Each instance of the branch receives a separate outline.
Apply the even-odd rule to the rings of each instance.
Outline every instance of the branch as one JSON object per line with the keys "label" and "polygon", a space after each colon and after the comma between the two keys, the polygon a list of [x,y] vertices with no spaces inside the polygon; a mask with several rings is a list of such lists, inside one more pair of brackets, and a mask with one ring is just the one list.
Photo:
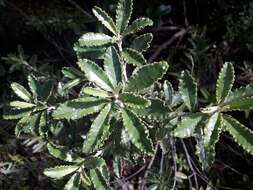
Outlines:
{"label": "branch", "polygon": [[154,53],[151,57],[150,56],[149,62],[153,62],[160,54],[164,49],[165,49],[177,39],[184,36],[187,32],[189,30],[185,29],[181,29],[180,31],[176,33],[167,41],[160,46]]}

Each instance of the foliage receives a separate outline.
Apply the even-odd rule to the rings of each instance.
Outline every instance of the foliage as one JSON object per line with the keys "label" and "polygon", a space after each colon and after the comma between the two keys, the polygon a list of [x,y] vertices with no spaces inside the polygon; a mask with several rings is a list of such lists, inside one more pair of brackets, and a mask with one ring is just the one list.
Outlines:
{"label": "foliage", "polygon": [[[131,21],[133,6],[132,0],[119,0],[116,9],[116,18],[114,19],[105,11],[98,7],[94,7],[92,11],[97,20],[107,29],[104,33],[88,32],[82,35],[74,47],[78,59],[77,63],[78,69],[72,66],[62,68],[62,77],[56,76],[50,78],[50,74],[46,73],[39,69],[33,69],[34,57],[29,62],[20,49],[20,55],[9,55],[6,60],[29,68],[28,83],[27,87],[13,81],[10,86],[19,100],[11,101],[5,109],[4,120],[17,120],[15,131],[17,138],[24,133],[40,141],[35,152],[46,147],[50,155],[61,161],[56,165],[45,168],[43,174],[56,180],[63,180],[65,189],[106,189],[117,188],[129,176],[123,173],[125,165],[144,165],[141,171],[145,171],[139,188],[157,189],[176,188],[174,187],[185,188],[184,182],[189,176],[183,172],[192,169],[191,162],[183,138],[190,138],[196,141],[196,153],[204,171],[210,171],[215,160],[216,146],[222,133],[226,132],[247,152],[253,155],[253,132],[235,117],[233,111],[240,111],[249,112],[253,107],[253,87],[249,86],[233,89],[235,74],[233,63],[225,62],[220,71],[216,82],[215,95],[209,95],[203,102],[202,97],[203,90],[199,88],[199,78],[195,79],[194,74],[186,70],[178,77],[179,83],[177,88],[165,79],[169,68],[167,61],[149,62],[145,57],[153,37],[151,33],[142,33],[143,29],[153,25],[153,21],[148,18],[141,18]],[[189,167],[180,159],[181,153],[175,150],[176,142],[181,142],[186,155]],[[154,161],[161,154],[160,170],[156,172],[157,167]],[[174,162],[174,169],[168,166],[170,161]],[[210,181],[206,188],[214,186]],[[198,58],[199,54],[195,54],[194,60]],[[192,55],[196,51],[189,51]],[[199,189],[196,183],[194,188]],[[131,36],[133,40],[129,42]]]}

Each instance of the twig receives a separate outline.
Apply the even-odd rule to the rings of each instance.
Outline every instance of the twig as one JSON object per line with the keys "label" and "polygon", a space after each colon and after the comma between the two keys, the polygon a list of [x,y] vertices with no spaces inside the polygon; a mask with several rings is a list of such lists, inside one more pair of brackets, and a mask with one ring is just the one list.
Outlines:
{"label": "twig", "polygon": [[176,26],[160,26],[162,27],[158,27],[150,30],[153,32],[167,31],[171,31],[180,30],[180,28]]}
{"label": "twig", "polygon": [[72,0],[66,0],[75,7],[87,17],[91,19],[92,17],[93,19],[92,15],[91,15],[83,9],[75,2]]}
{"label": "twig", "polygon": [[197,174],[192,165],[190,156],[187,149],[185,144],[183,140],[181,138],[180,141],[182,143],[184,151],[186,155],[187,162],[191,170],[194,177],[195,185],[197,190],[199,189],[198,186]]}
{"label": "twig", "polygon": [[133,174],[125,178],[125,181],[127,181],[133,178],[144,170],[147,166],[147,164],[146,164],[143,166]]}
{"label": "twig", "polygon": [[151,160],[148,165],[145,173],[143,178],[143,182],[142,182],[140,190],[144,190],[145,188],[146,182],[146,178],[147,178],[149,174],[149,170],[150,170],[153,164],[156,157],[156,155],[158,151],[159,147],[159,143],[157,143],[155,147],[155,152]]}
{"label": "twig", "polygon": [[189,25],[189,23],[187,17],[187,12],[186,5],[186,1],[184,0],[183,3],[183,7],[185,22],[185,26],[188,27]]}
{"label": "twig", "polygon": [[176,155],[176,148],[175,144],[172,139],[173,138],[170,138],[171,150],[172,157],[174,166],[174,178],[172,190],[174,190],[176,187],[176,176],[177,170]]}
{"label": "twig", "polygon": [[184,36],[186,34],[187,30],[185,29],[181,29],[180,31],[176,33],[167,41],[160,46],[154,53],[151,57],[150,56],[149,62],[153,62],[159,55],[159,54],[171,44],[178,38]]}

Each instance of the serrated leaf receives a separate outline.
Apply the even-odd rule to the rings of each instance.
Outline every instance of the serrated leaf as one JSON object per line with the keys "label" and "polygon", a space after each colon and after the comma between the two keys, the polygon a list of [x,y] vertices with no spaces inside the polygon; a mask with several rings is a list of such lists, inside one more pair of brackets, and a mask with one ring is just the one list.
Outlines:
{"label": "serrated leaf", "polygon": [[133,49],[129,48],[125,48],[127,49],[123,49],[122,55],[125,61],[129,64],[131,64],[137,66],[142,66],[146,64],[146,61],[143,55],[137,51]]}
{"label": "serrated leaf", "polygon": [[233,138],[235,142],[239,144],[243,149],[252,155],[253,155],[253,132],[245,126],[235,119],[230,116],[224,114],[223,117],[223,123],[226,131],[228,131]]}
{"label": "serrated leaf", "polygon": [[137,19],[128,26],[125,30],[123,34],[126,35],[127,35],[138,32],[139,31],[148,26],[152,26],[153,25],[153,21],[148,18],[139,18]]}
{"label": "serrated leaf", "polygon": [[87,174],[83,172],[81,174],[81,180],[85,188],[85,186],[90,186],[91,184],[91,182]]}
{"label": "serrated leaf", "polygon": [[130,18],[131,18],[132,10],[133,3],[132,0],[119,0],[118,3],[116,11],[116,25],[118,32],[118,33],[122,33],[128,25]]}
{"label": "serrated leaf", "polygon": [[34,76],[30,75],[28,77],[28,84],[35,98],[36,99],[43,100],[41,101],[46,101],[48,98],[50,96],[53,85],[53,82],[50,80],[47,81],[42,84],[34,77]]}
{"label": "serrated leaf", "polygon": [[60,105],[52,114],[55,119],[65,119],[72,120],[79,119],[87,115],[98,112],[101,108],[102,109],[105,104],[106,102],[107,104],[107,100],[90,97],[85,97],[83,98],[78,98],[74,100],[67,101],[64,103],[60,104]]}
{"label": "serrated leaf", "polygon": [[227,62],[223,65],[223,66],[219,74],[219,75],[216,86],[216,99],[217,103],[222,103],[226,98],[229,94],[233,85],[234,81],[234,69],[232,64]]}
{"label": "serrated leaf", "polygon": [[113,47],[109,47],[105,55],[104,56],[104,66],[105,72],[107,75],[110,81],[113,85],[115,88],[118,84],[118,83],[122,82],[122,65],[120,61],[120,58],[118,54],[116,49],[112,46]]}
{"label": "serrated leaf", "polygon": [[107,185],[106,180],[102,175],[100,171],[97,169],[92,169],[91,171],[90,169],[90,174],[91,180],[93,184],[95,189],[104,190],[112,189]]}
{"label": "serrated leaf", "polygon": [[167,62],[157,62],[159,63],[155,63],[143,66],[139,68],[137,68],[136,72],[132,75],[126,85],[125,90],[128,91],[134,92],[142,90],[150,86],[155,82],[163,77],[163,76],[166,72],[169,66],[168,66]]}
{"label": "serrated leaf", "polygon": [[236,102],[236,101],[241,99],[244,98],[252,97],[253,95],[253,86],[247,85],[249,86],[243,87],[241,87],[230,92],[228,96],[222,105],[224,105],[228,104],[232,102]]}
{"label": "serrated leaf", "polygon": [[217,129],[220,123],[219,122],[220,118],[219,120],[219,112],[217,112],[213,114],[208,120],[204,129],[204,143],[205,147],[209,147],[211,145],[209,144],[214,144],[213,141],[212,137],[213,133],[216,127]]}
{"label": "serrated leaf", "polygon": [[111,109],[111,104],[109,104],[104,107],[96,118],[93,122],[89,131],[87,135],[87,137],[83,145],[83,152],[86,153],[90,153],[95,147],[99,145],[100,139],[103,134],[103,131],[107,124],[105,122],[106,118],[107,118],[109,113]]}
{"label": "serrated leaf", "polygon": [[70,81],[63,85],[62,89],[64,90],[68,90],[80,84],[83,80],[78,78],[76,79],[74,79]]}
{"label": "serrated leaf", "polygon": [[179,122],[177,127],[174,131],[174,136],[176,137],[183,138],[187,138],[193,136],[195,129],[202,120],[204,116],[202,115],[204,114],[197,113],[196,114],[192,114],[189,116],[183,117],[181,121],[182,122]]}
{"label": "serrated leaf", "polygon": [[73,67],[63,67],[62,70],[62,72],[65,77],[73,80],[74,79],[81,78],[83,77],[83,73],[82,73],[78,70]]}
{"label": "serrated leaf", "polygon": [[25,108],[31,108],[37,105],[31,103],[18,101],[12,101],[11,103],[10,101],[10,105],[11,107],[22,108],[20,109]]}
{"label": "serrated leaf", "polygon": [[132,93],[122,93],[119,95],[119,99],[126,105],[130,107],[142,108],[147,107],[151,105],[151,102],[148,100],[142,97],[143,96],[136,95]]}
{"label": "serrated leaf", "polygon": [[97,59],[102,59],[104,55],[105,54],[107,49],[110,44],[108,45],[101,46],[83,47],[79,47],[81,46],[77,43],[74,47],[75,52],[76,50],[77,56],[80,59],[84,57],[90,59],[94,60]]}
{"label": "serrated leaf", "polygon": [[117,29],[115,24],[113,20],[105,11],[100,8],[95,6],[92,10],[94,15],[95,15],[100,22],[109,30],[114,34],[116,35],[117,33]]}
{"label": "serrated leaf", "polygon": [[48,121],[48,116],[47,111],[43,111],[41,114],[39,122],[39,127],[38,132],[41,137],[48,138],[48,133],[47,133],[49,129],[47,119]]}
{"label": "serrated leaf", "polygon": [[108,92],[103,90],[90,87],[86,87],[82,89],[81,93],[85,93],[85,94],[97,97],[106,98],[111,97],[111,96]]}
{"label": "serrated leaf", "polygon": [[196,109],[197,105],[197,85],[195,81],[192,77],[188,72],[182,72],[181,77],[179,81],[179,92],[185,104],[190,111],[194,111]]}
{"label": "serrated leaf", "polygon": [[90,33],[86,33],[80,37],[78,41],[80,46],[88,47],[95,46],[100,46],[110,44],[114,42],[112,37],[105,34],[100,33],[96,33],[88,32]]}
{"label": "serrated leaf", "polygon": [[77,156],[79,155],[77,155],[71,151],[70,151],[69,147],[65,146],[61,146],[50,143],[48,143],[47,146],[47,148],[50,154],[56,158],[57,158],[64,161],[71,162],[76,162],[78,163],[83,161],[83,159],[79,157]]}
{"label": "serrated leaf", "polygon": [[57,166],[52,168],[48,168],[44,170],[44,175],[45,175],[52,178],[57,179],[59,179],[74,172],[79,169],[80,166],[70,165],[60,165],[62,166]]}
{"label": "serrated leaf", "polygon": [[[210,167],[214,161],[216,152],[215,151],[215,146],[219,139],[221,131],[221,121],[220,114],[217,112],[216,112],[209,118],[207,123],[204,129],[204,133],[203,142],[205,149],[205,161],[208,165],[208,167]],[[207,169],[207,165],[205,168]]]}
{"label": "serrated leaf", "polygon": [[26,108],[18,109],[14,109],[6,108],[4,111],[4,113],[3,118],[7,120],[13,120],[23,118],[21,117],[27,116],[31,114],[33,110],[32,108]]}
{"label": "serrated leaf", "polygon": [[11,87],[15,94],[22,99],[28,102],[32,101],[32,96],[23,86],[19,84],[14,82],[14,83],[11,84]]}
{"label": "serrated leaf", "polygon": [[149,118],[149,119],[161,121],[165,119],[170,117],[171,115],[170,108],[165,106],[163,101],[159,99],[150,99],[151,104],[150,106],[145,108],[146,109],[134,109],[134,112],[137,113],[138,116],[145,117]]}
{"label": "serrated leaf", "polygon": [[137,51],[142,52],[147,50],[150,46],[151,40],[152,42],[153,37],[152,33],[148,33],[141,35],[135,38],[134,39],[132,42],[130,47],[133,49],[135,49]]}
{"label": "serrated leaf", "polygon": [[129,136],[133,144],[142,151],[146,153],[150,154],[153,152],[151,140],[148,137],[147,132],[144,125],[143,125],[139,119],[134,113],[129,110],[123,109],[125,110],[122,110],[123,125],[127,130]]}
{"label": "serrated leaf", "polygon": [[166,80],[165,80],[163,84],[164,97],[167,105],[171,105],[172,103],[174,92],[173,88],[171,83]]}
{"label": "serrated leaf", "polygon": [[225,111],[240,110],[252,110],[253,108],[253,97],[249,97],[245,98],[242,98],[238,99],[235,101],[230,102],[225,104],[224,109]]}
{"label": "serrated leaf", "polygon": [[105,165],[106,165],[106,163],[104,159],[99,157],[89,157],[90,158],[86,158],[84,161],[85,168],[89,169],[100,168]]}
{"label": "serrated leaf", "polygon": [[112,91],[113,87],[109,79],[105,73],[97,64],[92,61],[86,59],[82,59],[77,62],[77,63],[82,71],[83,71],[88,79],[92,82],[93,82],[101,88],[107,91]]}
{"label": "serrated leaf", "polygon": [[64,190],[79,190],[80,188],[81,180],[80,175],[79,173],[75,173],[75,174],[71,176],[71,177],[65,185],[64,188]]}

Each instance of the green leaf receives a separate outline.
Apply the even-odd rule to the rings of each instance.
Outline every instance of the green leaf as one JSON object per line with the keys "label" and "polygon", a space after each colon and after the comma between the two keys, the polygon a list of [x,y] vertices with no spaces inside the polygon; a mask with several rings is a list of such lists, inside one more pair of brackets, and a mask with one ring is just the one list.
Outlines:
{"label": "green leaf", "polygon": [[65,84],[64,85],[62,88],[64,90],[68,90],[74,87],[75,86],[79,85],[82,81],[83,83],[83,80],[78,78],[76,79],[74,79],[70,81]]}
{"label": "green leaf", "polygon": [[43,101],[46,101],[50,95],[52,90],[53,84],[54,83],[50,80],[43,82],[43,84],[40,83],[34,76],[30,75],[28,77],[28,84],[35,98]]}
{"label": "green leaf", "polygon": [[134,73],[130,78],[124,90],[134,92],[142,90],[150,86],[155,82],[163,77],[163,76],[166,72],[168,68],[168,66],[167,62],[160,62],[156,63],[143,66],[137,69]]}
{"label": "green leaf", "polygon": [[187,138],[193,136],[195,129],[202,120],[203,118],[203,114],[197,113],[196,114],[192,114],[189,116],[183,117],[181,121],[182,122],[179,122],[177,127],[174,131],[174,136],[181,138]]}
{"label": "green leaf", "polygon": [[97,169],[92,169],[91,171],[90,169],[90,174],[91,180],[93,184],[95,189],[104,190],[112,189],[107,185],[105,178],[102,176],[101,172]]}
{"label": "green leaf", "polygon": [[49,129],[47,119],[48,121],[48,117],[47,110],[46,110],[42,112],[40,117],[39,124],[38,134],[42,137],[44,138],[48,138],[48,133]]}
{"label": "green leaf", "polygon": [[253,95],[253,86],[247,85],[249,86],[243,87],[241,87],[235,90],[230,92],[228,96],[222,105],[224,105],[228,104],[232,102],[235,102],[243,98],[245,98],[252,97]]}
{"label": "green leaf", "polygon": [[[204,129],[204,143],[205,147],[209,147],[211,145],[216,143],[213,142],[217,140],[212,139],[212,137],[213,133],[216,127],[217,129],[220,124],[219,112],[217,112],[213,114],[208,120]],[[217,136],[216,134],[215,136]]]}
{"label": "green leaf", "polygon": [[227,62],[223,65],[223,66],[219,74],[219,75],[216,86],[216,99],[217,103],[222,103],[226,98],[229,94],[233,85],[234,81],[234,69],[232,64]]}
{"label": "green leaf", "polygon": [[123,49],[122,55],[125,61],[129,64],[131,64],[137,66],[142,66],[146,64],[146,61],[143,55],[137,51],[133,49],[129,48],[125,48],[127,49]]}
{"label": "green leaf", "polygon": [[113,20],[105,11],[100,8],[95,6],[92,10],[94,15],[95,15],[100,22],[109,30],[114,34],[116,35],[117,33],[117,29],[114,22],[113,21]]}
{"label": "green leaf", "polygon": [[47,148],[50,154],[56,158],[60,159],[61,160],[69,162],[78,162],[76,163],[82,162],[83,159],[79,157],[77,156],[79,155],[77,155],[71,151],[70,151],[69,147],[65,146],[61,146],[50,143],[48,143],[47,146]]}
{"label": "green leaf", "polygon": [[84,162],[85,168],[89,169],[100,168],[101,168],[106,165],[106,163],[104,159],[99,157],[89,157],[85,159]]}
{"label": "green leaf", "polygon": [[87,189],[90,185],[91,187],[91,183],[90,179],[86,173],[82,172],[81,175],[81,180],[84,187],[84,188],[87,187]]}
{"label": "green leaf", "polygon": [[136,95],[132,93],[123,93],[119,95],[119,99],[126,105],[130,107],[134,107],[139,108],[147,107],[151,105],[151,102],[148,100],[142,97],[143,96]]}
{"label": "green leaf", "polygon": [[120,58],[115,48],[112,46],[113,47],[109,47],[105,55],[104,56],[104,68],[107,75],[110,80],[110,81],[113,85],[115,88],[118,84],[118,83],[122,82],[122,65],[120,61]]}
{"label": "green leaf", "polygon": [[67,78],[72,79],[82,78],[83,77],[83,73],[82,73],[78,70],[73,67],[63,67],[62,70],[63,75]]}
{"label": "green leaf", "polygon": [[152,33],[146,33],[148,34],[144,34],[139,36],[135,38],[134,39],[132,42],[130,47],[133,49],[134,49],[140,52],[146,51],[150,46],[151,40],[152,42],[153,37]]}
{"label": "green leaf", "polygon": [[249,97],[247,98],[241,98],[236,101],[233,101],[225,104],[224,108],[227,112],[228,109],[228,111],[237,110],[252,110],[253,108],[253,97]]}
{"label": "green leaf", "polygon": [[111,96],[108,92],[103,90],[90,87],[86,87],[84,88],[83,88],[81,92],[86,94],[89,95],[97,97],[106,98],[112,97]]}
{"label": "green leaf", "polygon": [[81,181],[80,174],[78,173],[76,173],[73,175],[72,176],[65,185],[64,188],[64,190],[79,190],[80,188]]}
{"label": "green leaf", "polygon": [[80,166],[70,165],[60,165],[62,166],[57,166],[53,168],[48,168],[44,170],[44,175],[45,175],[52,178],[57,179],[59,179],[74,172],[79,169]]}
{"label": "green leaf", "polygon": [[100,46],[113,43],[114,42],[112,37],[109,36],[105,34],[99,33],[94,33],[90,32],[88,33],[87,33],[81,36],[81,37],[78,42],[79,42],[80,46],[88,47],[93,46]]}
{"label": "green leaf", "polygon": [[[215,159],[215,146],[219,139],[221,131],[221,121],[220,114],[217,112],[216,112],[209,118],[204,129],[203,143],[205,148],[205,154],[204,159],[208,164],[208,166],[209,168],[214,161]],[[205,168],[207,168],[206,166]]]}
{"label": "green leaf", "polygon": [[174,92],[173,88],[171,83],[166,80],[165,80],[163,84],[164,97],[167,105],[171,105],[172,103]]}
{"label": "green leaf", "polygon": [[3,118],[7,120],[12,120],[19,119],[23,117],[28,116],[32,113],[33,109],[31,108],[14,109],[13,109],[7,108],[4,110],[4,113]]}
{"label": "green leaf", "polygon": [[132,24],[127,27],[124,32],[123,35],[127,35],[138,32],[139,31],[148,26],[152,26],[153,25],[153,21],[148,18],[140,18],[136,19],[133,23],[132,21]]}
{"label": "green leaf", "polygon": [[226,130],[227,131],[228,131],[233,138],[235,142],[236,142],[246,151],[252,155],[253,155],[253,132],[246,127],[238,121],[230,116],[224,114],[223,117],[223,123]]}
{"label": "green leaf", "polygon": [[113,86],[110,81],[106,74],[104,72],[97,64],[92,61],[86,59],[82,59],[77,62],[77,63],[82,71],[83,71],[88,79],[92,82],[93,82],[101,88],[107,91],[112,91],[113,87]]}
{"label": "green leaf", "polygon": [[77,43],[74,47],[75,52],[76,50],[77,56],[80,59],[84,57],[90,59],[94,60],[98,59],[102,59],[104,55],[105,54],[107,49],[110,44],[108,45],[100,46],[84,47],[80,47],[80,44]]}
{"label": "green leaf", "polygon": [[94,97],[85,97],[83,98],[78,98],[73,100],[67,101],[59,106],[53,113],[54,120],[55,119],[63,119],[74,120],[79,119],[87,115],[94,113],[99,112],[99,110],[103,108],[103,107],[108,101],[103,99],[99,99]]}
{"label": "green leaf", "polygon": [[37,105],[34,104],[20,101],[12,101],[11,103],[10,101],[10,105],[11,107],[22,108],[20,109],[25,108],[31,108]]}
{"label": "green leaf", "polygon": [[131,17],[133,4],[132,0],[119,0],[118,3],[116,11],[116,26],[118,30],[118,33],[122,33],[128,25],[129,21]]}
{"label": "green leaf", "polygon": [[11,84],[11,87],[15,94],[22,99],[28,102],[32,101],[32,97],[30,93],[22,86],[19,84],[14,82],[14,83]]}
{"label": "green leaf", "polygon": [[134,145],[142,151],[146,153],[150,154],[153,152],[152,148],[152,144],[150,139],[148,137],[147,131],[144,126],[136,115],[132,112],[128,110],[124,109],[122,112],[123,124],[127,130],[128,133],[131,140]]}
{"label": "green leaf", "polygon": [[165,119],[170,118],[172,114],[169,108],[165,106],[163,101],[159,99],[150,99],[151,104],[150,106],[145,108],[146,109],[134,109],[134,112],[139,116],[154,120],[161,121],[163,121]]}
{"label": "green leaf", "polygon": [[192,77],[188,72],[182,72],[181,77],[179,81],[179,92],[185,104],[190,111],[194,111],[196,109],[197,105],[197,85],[195,81]]}
{"label": "green leaf", "polygon": [[103,134],[103,130],[108,127],[106,127],[105,120],[106,120],[111,109],[111,104],[109,104],[104,107],[96,118],[93,122],[89,131],[87,135],[87,137],[83,145],[83,152],[86,153],[90,153],[95,148],[99,145],[100,139]]}

